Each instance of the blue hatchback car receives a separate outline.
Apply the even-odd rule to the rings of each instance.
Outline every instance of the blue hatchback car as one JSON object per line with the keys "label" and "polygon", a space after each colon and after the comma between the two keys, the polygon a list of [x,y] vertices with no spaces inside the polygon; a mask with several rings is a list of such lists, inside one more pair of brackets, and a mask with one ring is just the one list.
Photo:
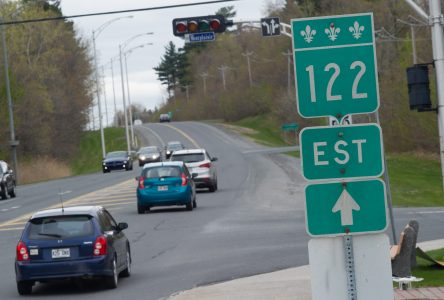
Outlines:
{"label": "blue hatchback car", "polygon": [[34,214],[26,224],[16,248],[15,270],[18,293],[22,295],[31,294],[33,285],[37,282],[44,282],[57,279],[102,277],[106,286],[110,288],[116,288],[119,274],[127,278],[131,273],[131,260],[130,243],[122,231],[128,227],[127,223],[117,223],[107,210],[99,206],[78,206],[40,211]]}
{"label": "blue hatchback car", "polygon": [[150,210],[151,207],[158,206],[186,205],[187,210],[192,210],[197,206],[196,199],[196,193],[195,184],[193,179],[198,174],[190,174],[188,169],[183,162],[162,162],[158,163],[151,163],[144,165],[141,175],[135,178],[138,180],[137,195],[137,209],[139,214],[142,214],[146,211]]}

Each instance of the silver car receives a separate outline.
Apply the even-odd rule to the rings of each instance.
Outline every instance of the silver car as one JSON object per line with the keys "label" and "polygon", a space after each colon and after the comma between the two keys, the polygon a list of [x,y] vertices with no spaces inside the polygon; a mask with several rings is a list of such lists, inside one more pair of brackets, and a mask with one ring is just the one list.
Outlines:
{"label": "silver car", "polygon": [[215,192],[218,188],[217,176],[216,167],[214,163],[217,159],[217,157],[211,157],[205,149],[187,149],[183,150],[179,150],[175,151],[171,154],[170,161],[183,161],[186,165],[191,173],[197,173],[197,177],[193,178],[197,188],[208,188],[210,192]]}

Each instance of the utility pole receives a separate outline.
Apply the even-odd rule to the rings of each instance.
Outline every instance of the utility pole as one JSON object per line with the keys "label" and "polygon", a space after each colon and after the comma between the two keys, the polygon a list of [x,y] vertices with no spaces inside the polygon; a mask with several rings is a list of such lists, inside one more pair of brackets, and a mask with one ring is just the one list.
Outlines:
{"label": "utility pole", "polygon": [[199,75],[202,77],[203,81],[203,91],[205,97],[206,95],[206,90],[207,92],[206,85],[206,78],[210,75],[206,72],[204,72]]}
{"label": "utility pole", "polygon": [[117,109],[116,100],[115,87],[114,78],[113,63],[113,59],[110,60],[111,65],[112,83],[113,94],[114,106],[114,114],[115,126],[118,127],[118,120]]}
{"label": "utility pole", "polygon": [[[102,121],[102,113],[101,106],[100,93],[98,63],[97,63],[96,42],[96,31],[93,30],[92,33],[93,46],[94,56],[95,82],[96,80],[96,92],[98,105],[99,115],[99,127],[100,131],[101,139],[102,157],[104,158],[106,155],[105,141],[103,128]],[[99,31],[97,34],[101,33]]]}
{"label": "utility pole", "polygon": [[105,77],[105,69],[103,65],[102,67],[102,86],[104,87],[103,89],[104,99],[105,111],[106,123],[106,127],[110,126],[109,125],[108,117],[107,100],[106,90]]}
{"label": "utility pole", "polygon": [[186,86],[182,86],[184,87],[186,91],[186,95],[187,103],[189,102],[189,89],[190,85],[184,85]]}
{"label": "utility pole", "polygon": [[5,33],[5,25],[1,25],[1,34],[3,50],[3,55],[5,76],[6,86],[6,91],[8,103],[9,120],[10,134],[10,140],[9,142],[11,147],[13,166],[15,174],[16,182],[18,182],[18,171],[17,152],[16,148],[19,144],[19,141],[15,139],[15,131],[13,113],[13,107],[11,94],[10,87],[9,70],[7,49]]}
{"label": "utility pole", "polygon": [[129,137],[128,126],[128,118],[126,112],[126,101],[125,96],[124,77],[123,71],[122,52],[122,45],[119,45],[120,64],[121,74],[122,93],[123,105],[124,114],[125,128],[127,144],[127,150],[129,154],[131,150]]}
{"label": "utility pole", "polygon": [[247,58],[247,62],[249,78],[250,88],[253,84],[252,79],[251,67],[250,60],[250,56],[254,54],[254,52],[245,51],[247,52],[241,54]]}
{"label": "utility pole", "polygon": [[416,65],[417,63],[417,58],[416,43],[415,34],[414,25],[412,24],[410,24],[411,34],[412,44],[413,60],[413,64]]}
{"label": "utility pole", "polygon": [[291,94],[291,64],[292,66],[291,58],[293,54],[290,50],[286,50],[288,51],[283,53],[282,54],[287,57],[287,93],[289,97]]}
{"label": "utility pole", "polygon": [[226,82],[225,71],[230,68],[229,67],[225,65],[223,65],[220,67],[217,68],[221,71],[222,79],[222,81],[224,90],[226,90]]}
{"label": "utility pole", "polygon": [[125,70],[127,86],[127,92],[129,111],[129,119],[130,125],[131,141],[131,145],[134,146],[135,144],[134,139],[135,141],[133,126],[132,107],[132,105],[130,95],[130,89],[128,75],[127,54],[128,56],[129,52],[125,52],[124,54],[125,66]]}

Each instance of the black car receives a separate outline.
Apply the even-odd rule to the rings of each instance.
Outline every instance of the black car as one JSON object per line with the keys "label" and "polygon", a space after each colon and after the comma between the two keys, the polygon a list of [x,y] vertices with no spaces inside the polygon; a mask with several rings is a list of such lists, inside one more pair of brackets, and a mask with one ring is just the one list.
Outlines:
{"label": "black car", "polygon": [[170,122],[171,120],[170,115],[168,114],[161,114],[159,118],[159,122]]}
{"label": "black car", "polygon": [[132,170],[133,168],[133,160],[131,156],[125,151],[113,151],[115,152],[111,152],[107,153],[105,158],[103,159],[102,164],[103,173],[106,173],[111,171],[112,170]]}
{"label": "black car", "polygon": [[142,147],[138,152],[138,156],[139,166],[143,166],[145,163],[158,162],[162,161],[162,154],[160,149],[156,146],[150,146],[146,147]]}
{"label": "black car", "polygon": [[13,171],[5,161],[0,161],[0,198],[3,199],[7,199],[7,197],[8,193],[11,198],[12,198],[16,197],[16,193],[15,189],[16,183],[15,175]]}
{"label": "black car", "polygon": [[165,158],[168,159],[169,159],[173,151],[181,150],[186,149],[184,145],[181,142],[177,141],[171,141],[170,143],[169,141],[165,147]]}
{"label": "black car", "polygon": [[103,282],[107,288],[117,288],[119,274],[123,277],[129,277],[131,273],[131,254],[130,243],[122,230],[128,228],[128,223],[117,223],[107,210],[99,206],[78,206],[45,210],[34,213],[25,226],[16,248],[15,269],[18,293],[22,295],[31,293],[36,282],[42,283],[53,280],[59,280],[75,278],[103,278]]}

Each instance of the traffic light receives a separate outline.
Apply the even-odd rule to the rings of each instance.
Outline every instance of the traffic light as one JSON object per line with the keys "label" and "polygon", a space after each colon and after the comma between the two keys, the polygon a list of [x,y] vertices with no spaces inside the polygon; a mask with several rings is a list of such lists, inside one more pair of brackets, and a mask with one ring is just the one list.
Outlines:
{"label": "traffic light", "polygon": [[175,36],[183,36],[186,34],[209,32],[220,33],[225,31],[228,26],[232,26],[233,22],[230,20],[226,20],[223,15],[212,15],[208,16],[193,17],[183,18],[179,18],[173,19],[172,26],[173,24],[173,32]]}

